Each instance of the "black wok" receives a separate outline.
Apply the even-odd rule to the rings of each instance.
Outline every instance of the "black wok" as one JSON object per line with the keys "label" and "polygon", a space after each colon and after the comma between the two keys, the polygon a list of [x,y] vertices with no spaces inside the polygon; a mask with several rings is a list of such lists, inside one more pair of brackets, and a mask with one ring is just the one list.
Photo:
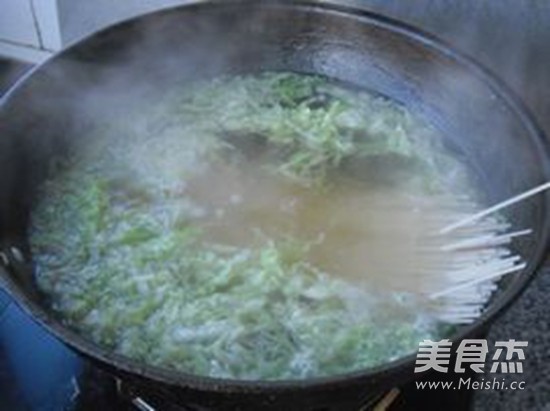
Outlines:
{"label": "black wok", "polygon": [[[287,70],[325,75],[356,86],[373,90],[399,101],[443,131],[450,147],[465,158],[474,171],[489,203],[495,202],[550,179],[548,152],[542,134],[525,108],[496,77],[441,42],[411,27],[383,17],[345,7],[304,2],[224,2],[185,6],[155,13],[114,26],[75,44],[35,69],[4,97],[0,111],[0,247],[4,267],[0,267],[2,283],[18,304],[39,323],[73,349],[144,392],[167,396],[170,400],[203,409],[235,410],[284,409],[308,410],[357,409],[383,391],[413,378],[414,355],[375,368],[329,378],[299,381],[251,382],[211,379],[148,366],[111,353],[63,326],[50,311],[34,285],[31,256],[26,238],[28,219],[35,191],[46,174],[49,160],[76,142],[97,114],[116,117],[125,110],[125,106],[146,102],[151,94],[179,82],[230,73],[256,72],[262,70]],[[487,309],[475,324],[461,329],[451,338],[456,341],[479,334],[518,297],[540,266],[546,250],[550,196],[542,195],[509,210],[507,215],[516,226],[534,228],[534,236],[513,244],[529,263],[525,272],[506,278]]]}

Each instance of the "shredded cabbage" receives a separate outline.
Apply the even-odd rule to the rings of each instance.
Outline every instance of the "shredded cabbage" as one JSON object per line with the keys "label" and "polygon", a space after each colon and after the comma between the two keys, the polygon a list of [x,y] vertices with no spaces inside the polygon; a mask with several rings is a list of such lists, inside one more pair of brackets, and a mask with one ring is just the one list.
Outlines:
{"label": "shredded cabbage", "polygon": [[206,240],[193,221],[203,213],[201,205],[186,197],[186,180],[222,157],[242,158],[252,138],[258,140],[256,150],[265,150],[266,165],[273,173],[309,186],[321,186],[329,182],[331,173],[356,159],[385,156],[405,159],[399,166],[425,171],[421,179],[434,179],[429,171],[436,168],[437,157],[428,149],[428,130],[419,126],[404,108],[372,94],[352,92],[318,77],[281,73],[234,77],[199,84],[170,99],[170,106],[155,110],[143,132],[125,139],[99,135],[83,153],[77,153],[54,170],[33,213],[31,244],[35,256],[38,283],[66,323],[107,348],[143,362],[196,374],[216,377],[263,380],[327,376],[377,365],[414,351],[421,340],[436,337],[440,331],[435,324],[423,320],[422,313],[411,311],[410,297],[397,294],[373,295],[306,262],[305,255],[312,239],[264,238],[248,248]]}

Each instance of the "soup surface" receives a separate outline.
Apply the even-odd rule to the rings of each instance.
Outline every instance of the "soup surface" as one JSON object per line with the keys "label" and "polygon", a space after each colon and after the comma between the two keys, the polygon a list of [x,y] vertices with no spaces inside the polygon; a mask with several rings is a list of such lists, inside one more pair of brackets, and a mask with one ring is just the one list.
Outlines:
{"label": "soup surface", "polygon": [[424,297],[428,292],[444,288],[446,278],[440,274],[450,262],[440,248],[442,238],[433,235],[442,225],[476,209],[475,194],[465,166],[443,147],[441,136],[402,106],[383,97],[350,89],[321,77],[288,73],[268,73],[215,79],[172,90],[135,117],[116,123],[96,124],[74,153],[52,165],[52,173],[43,187],[33,215],[31,238],[39,285],[66,324],[113,351],[150,364],[206,376],[243,379],[291,379],[333,375],[384,363],[415,351],[420,340],[442,338],[448,329],[439,314],[440,304]]}

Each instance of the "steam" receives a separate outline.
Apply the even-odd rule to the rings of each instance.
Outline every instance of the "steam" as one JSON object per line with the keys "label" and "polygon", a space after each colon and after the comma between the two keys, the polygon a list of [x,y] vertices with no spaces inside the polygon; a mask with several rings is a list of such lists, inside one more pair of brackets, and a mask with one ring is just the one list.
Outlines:
{"label": "steam", "polygon": [[[479,76],[472,76],[468,68],[453,61],[451,57],[421,48],[398,35],[386,36],[379,32],[366,30],[360,21],[343,19],[336,13],[326,15],[317,10],[311,13],[296,9],[292,14],[279,14],[280,6],[251,7],[228,14],[196,13],[190,8],[125,26],[123,31],[105,31],[93,41],[44,67],[10,104],[6,113],[15,115],[7,135],[24,134],[34,152],[26,157],[25,163],[31,174],[46,169],[45,165],[38,166],[40,156],[58,151],[60,134],[72,143],[86,143],[90,130],[108,127],[119,143],[143,132],[151,133],[148,115],[169,91],[198,79],[246,70],[270,69],[303,70],[327,75],[379,91],[408,105],[445,132],[454,146],[485,174],[483,184],[492,200],[501,200],[534,185],[533,181],[539,177],[536,153],[513,114]],[[393,2],[371,1],[360,3],[381,12],[406,20],[446,38],[463,50],[476,50],[473,54],[511,82],[516,90],[532,90],[534,82],[527,69],[538,52],[523,47],[529,31],[500,30],[495,22],[512,24],[508,13],[497,13],[482,1],[473,12],[460,3],[434,2],[430,14],[414,5]],[[536,203],[530,203],[514,218],[523,229],[537,209]],[[527,165],[520,171],[509,160],[512,152],[516,163]],[[6,174],[18,179],[19,165]],[[139,169],[142,158],[135,157],[133,168]],[[13,196],[14,188],[11,183],[8,196]],[[473,15],[476,21],[466,20]]]}

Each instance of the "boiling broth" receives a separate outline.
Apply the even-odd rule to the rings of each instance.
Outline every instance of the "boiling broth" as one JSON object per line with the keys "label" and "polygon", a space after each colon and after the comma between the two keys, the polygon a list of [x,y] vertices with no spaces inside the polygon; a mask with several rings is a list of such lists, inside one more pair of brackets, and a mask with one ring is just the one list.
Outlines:
{"label": "boiling broth", "polygon": [[34,212],[31,238],[40,288],[50,296],[54,308],[68,325],[109,349],[147,363],[207,376],[246,379],[287,379],[332,375],[381,364],[414,351],[421,340],[442,338],[445,329],[433,304],[422,296],[446,285],[441,270],[453,263],[438,249],[443,240],[432,235],[451,218],[476,209],[475,191],[465,166],[444,149],[442,136],[395,102],[366,92],[350,90],[319,77],[286,73],[266,73],[210,80],[181,90],[150,112],[142,114],[141,127],[131,132],[122,124],[96,134],[52,172]]}

